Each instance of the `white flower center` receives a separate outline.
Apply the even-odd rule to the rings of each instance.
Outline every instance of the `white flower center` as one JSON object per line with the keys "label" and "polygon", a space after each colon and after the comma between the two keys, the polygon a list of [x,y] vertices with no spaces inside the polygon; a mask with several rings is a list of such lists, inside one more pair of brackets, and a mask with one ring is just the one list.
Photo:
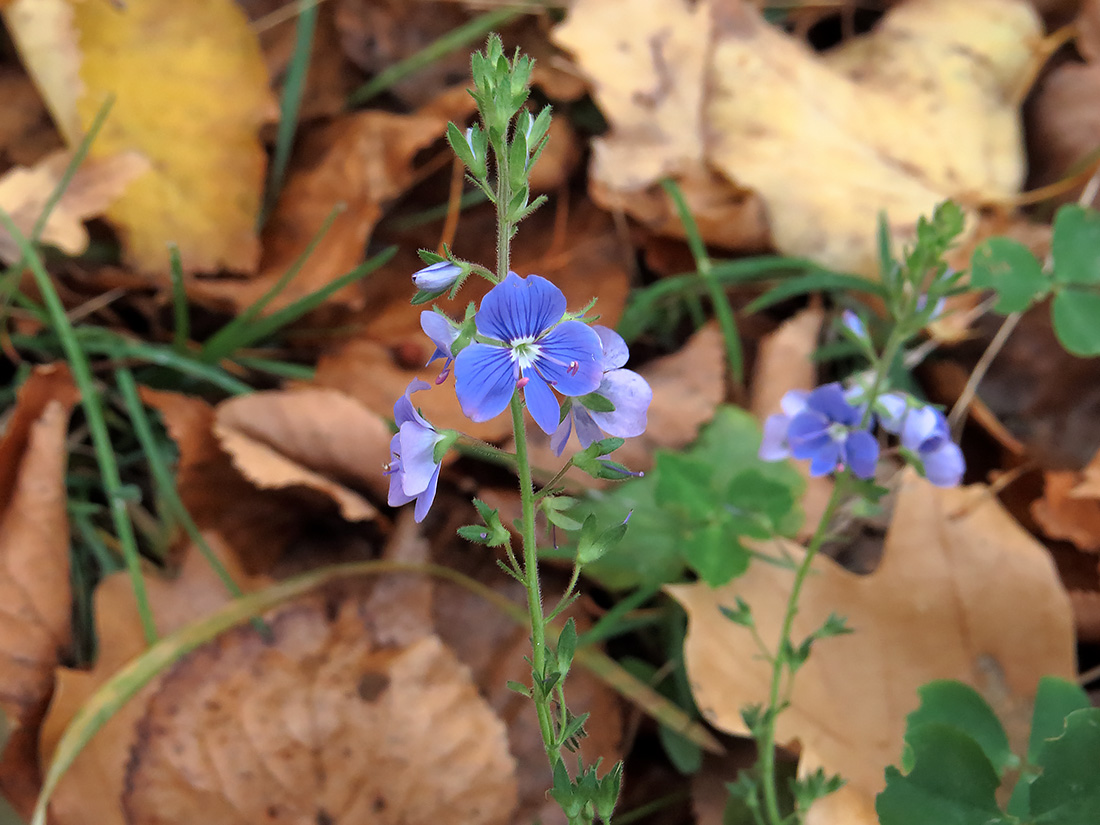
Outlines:
{"label": "white flower center", "polygon": [[529,368],[541,357],[541,349],[539,345],[534,343],[534,336],[527,337],[518,339],[512,342],[512,359],[517,365],[521,372]]}

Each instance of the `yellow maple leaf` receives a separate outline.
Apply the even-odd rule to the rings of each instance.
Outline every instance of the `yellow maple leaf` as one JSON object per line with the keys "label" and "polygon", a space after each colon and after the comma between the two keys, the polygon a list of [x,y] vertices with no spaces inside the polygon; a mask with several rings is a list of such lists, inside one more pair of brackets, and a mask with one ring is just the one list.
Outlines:
{"label": "yellow maple leaf", "polygon": [[106,214],[121,233],[126,261],[142,271],[154,273],[168,271],[167,242],[178,243],[186,271],[234,270],[253,271],[260,251],[254,228],[262,196],[265,157],[257,131],[274,107],[260,47],[240,8],[231,0],[145,0],[120,7],[109,0],[82,0],[72,5],[82,59],[80,75],[86,89],[76,104],[83,127],[87,128],[110,94],[115,98],[109,117],[91,149],[93,158],[137,150],[149,159],[153,171],[134,182]]}

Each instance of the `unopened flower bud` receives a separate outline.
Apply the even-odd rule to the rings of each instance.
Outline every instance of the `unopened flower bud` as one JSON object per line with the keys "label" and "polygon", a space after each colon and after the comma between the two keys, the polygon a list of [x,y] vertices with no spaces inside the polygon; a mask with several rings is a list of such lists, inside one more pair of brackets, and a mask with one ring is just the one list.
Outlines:
{"label": "unopened flower bud", "polygon": [[462,267],[449,261],[440,261],[421,269],[413,274],[412,278],[415,286],[422,290],[429,292],[437,292],[449,288],[462,273]]}

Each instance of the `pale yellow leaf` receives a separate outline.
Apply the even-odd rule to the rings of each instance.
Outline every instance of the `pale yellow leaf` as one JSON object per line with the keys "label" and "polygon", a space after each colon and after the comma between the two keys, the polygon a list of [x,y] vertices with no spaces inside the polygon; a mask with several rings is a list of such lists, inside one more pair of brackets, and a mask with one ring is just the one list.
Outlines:
{"label": "pale yellow leaf", "polygon": [[157,0],[119,4],[106,0],[82,0],[73,6],[82,56],[81,75],[86,91],[77,103],[82,124],[86,129],[110,95],[115,99],[109,116],[91,151],[96,158],[134,149],[150,159],[154,171],[135,183],[107,213],[122,235],[125,258],[133,267],[151,273],[168,272],[167,243],[178,243],[185,271],[255,270],[259,251],[255,228],[262,193],[265,157],[258,133],[260,125],[272,114],[274,105],[259,45],[238,5],[230,0],[197,0],[187,3]]}

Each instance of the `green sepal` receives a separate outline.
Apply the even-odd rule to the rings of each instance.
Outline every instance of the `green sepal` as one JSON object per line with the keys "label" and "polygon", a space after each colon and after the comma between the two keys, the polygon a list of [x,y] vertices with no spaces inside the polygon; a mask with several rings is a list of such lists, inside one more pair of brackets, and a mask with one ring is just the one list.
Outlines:
{"label": "green sepal", "polygon": [[750,629],[755,627],[755,622],[750,605],[740,596],[737,596],[735,607],[720,606],[721,613],[728,619],[734,623]]}
{"label": "green sepal", "polygon": [[555,650],[557,665],[563,679],[566,677],[571,667],[576,650],[578,636],[574,618],[569,618],[565,624],[559,636]]}
{"label": "green sepal", "polygon": [[607,413],[614,412],[616,408],[614,404],[606,397],[594,391],[583,396],[576,397],[575,402],[586,408],[594,412]]}
{"label": "green sepal", "polygon": [[576,505],[577,500],[568,496],[546,496],[540,500],[539,505],[550,523],[564,530],[573,531],[581,529],[583,523],[568,515],[564,511]]}
{"label": "green sepal", "polygon": [[492,547],[503,546],[509,543],[510,535],[506,527],[502,524],[498,512],[495,508],[491,508],[479,499],[475,498],[473,502],[484,523],[484,527],[476,525],[466,525],[459,528],[458,532],[460,536],[475,543],[487,545]]}
{"label": "green sepal", "polygon": [[447,429],[439,431],[440,439],[433,448],[433,463],[437,464],[441,463],[445,455],[456,442],[460,434],[456,431]]}
{"label": "green sepal", "polygon": [[627,521],[609,528],[600,530],[597,519],[593,514],[589,514],[583,523],[577,541],[577,550],[576,563],[581,566],[595,562],[620,543],[627,530]]}

